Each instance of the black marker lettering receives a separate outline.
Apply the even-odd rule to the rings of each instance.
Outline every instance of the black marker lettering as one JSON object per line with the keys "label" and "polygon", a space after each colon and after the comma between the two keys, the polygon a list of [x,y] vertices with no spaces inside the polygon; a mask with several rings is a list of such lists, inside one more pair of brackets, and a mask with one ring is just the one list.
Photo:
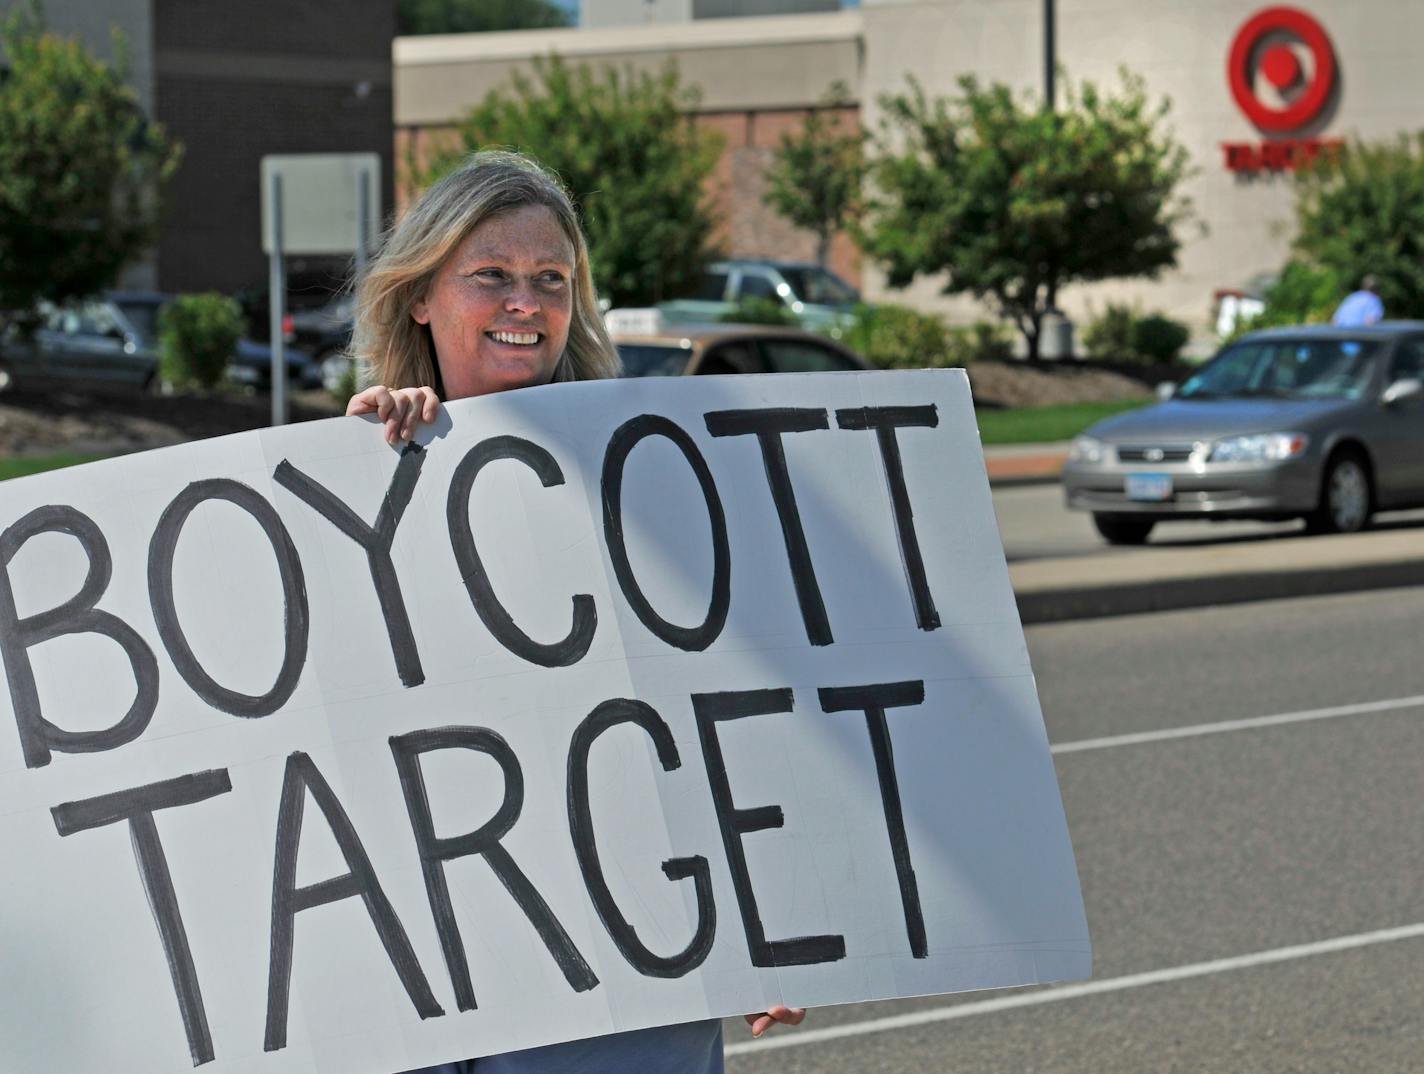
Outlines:
{"label": "black marker lettering", "polygon": [[516,459],[534,471],[545,488],[564,484],[564,477],[556,461],[545,449],[527,440],[511,436],[498,436],[481,441],[464,456],[452,477],[447,504],[447,521],[452,546],[463,581],[476,611],[484,625],[507,650],[528,661],[546,667],[572,666],[586,654],[593,638],[598,617],[592,595],[580,594],[573,596],[573,622],[569,635],[552,644],[537,643],[518,627],[496,597],[476,549],[469,517],[469,499],[476,476],[487,463],[502,459]]}
{"label": "black marker lettering", "polygon": [[126,820],[141,879],[159,932],[194,1066],[214,1060],[215,1054],[198,979],[171,876],[153,816],[156,810],[194,804],[232,790],[228,772],[219,768],[54,807],[51,812],[59,835],[65,836]]}
{"label": "black marker lettering", "polygon": [[370,575],[377,594],[398,674],[404,687],[414,687],[424,683],[424,674],[391,553],[395,532],[411,499],[425,456],[419,445],[411,443],[404,449],[373,526],[368,525],[344,502],[284,458],[274,470],[274,479],[305,502],[363,548],[367,555]]}
{"label": "black marker lettering", "polygon": [[[634,612],[648,630],[668,644],[685,651],[703,651],[715,641],[724,627],[730,604],[730,551],[724,511],[711,472],[692,438],[671,420],[657,415],[639,415],[620,426],[611,438],[605,452],[601,481],[605,541],[620,589]],[[634,446],[652,434],[667,438],[683,453],[699,484],[709,517],[713,551],[713,576],[708,611],[702,623],[694,627],[677,626],[661,617],[646,598],[633,574],[623,533],[622,486],[626,461]]]}
{"label": "black marker lettering", "polygon": [[588,783],[588,760],[592,745],[602,733],[625,722],[637,725],[654,741],[659,761],[665,771],[675,771],[681,764],[672,733],[656,711],[640,700],[614,699],[602,703],[574,730],[567,762],[567,805],[572,842],[592,901],[611,938],[630,965],[648,977],[677,978],[700,966],[710,952],[715,936],[716,918],[708,860],[700,855],[665,860],[661,869],[671,881],[693,878],[699,916],[692,939],[682,951],[672,956],[657,956],[644,945],[615,902],[602,871],[593,830]]}
{"label": "black marker lettering", "polygon": [[691,695],[715,809],[742,918],[752,964],[759,967],[801,965],[835,961],[845,957],[845,939],[839,935],[817,935],[767,941],[740,836],[745,834],[784,826],[784,813],[777,804],[742,810],[734,806],[726,766],[717,735],[716,723],[754,716],[792,712],[792,691],[786,688]]}
{"label": "black marker lettering", "polygon": [[[148,566],[149,597],[160,637],[181,676],[204,702],[228,714],[247,718],[267,716],[285,704],[296,687],[306,660],[309,630],[309,609],[300,559],[289,534],[274,508],[255,489],[228,478],[194,481],[175,497],[159,520],[150,543]],[[187,641],[178,620],[173,588],[173,566],[178,538],[191,512],[207,499],[230,502],[252,516],[269,541],[276,558],[282,584],[284,605],[284,657],[272,689],[261,695],[248,695],[221,686],[202,668]]]}
{"label": "black marker lettering", "polygon": [[829,429],[826,410],[810,408],[766,408],[710,412],[704,416],[708,430],[715,437],[755,434],[760,445],[767,480],[780,523],[792,578],[808,640],[818,646],[832,644],[833,637],[813,567],[790,477],[782,438],[783,434]]}
{"label": "black marker lettering", "polygon": [[924,681],[907,681],[843,688],[825,688],[818,691],[822,709],[828,713],[856,710],[864,712],[874,755],[883,811],[897,876],[908,937],[913,957],[927,958],[927,943],[923,914],[907,838],[886,713],[887,708],[921,705],[924,699]]}
{"label": "black marker lettering", "polygon": [[933,405],[922,406],[874,407],[836,410],[837,425],[843,429],[875,431],[887,480],[902,559],[919,628],[927,631],[937,629],[941,623],[929,589],[922,557],[913,521],[913,513],[906,485],[896,433],[896,428],[911,427],[936,428],[938,423],[937,408]]}
{"label": "black marker lettering", "polygon": [[[519,818],[523,802],[523,778],[517,757],[502,737],[490,729],[478,727],[444,727],[414,732],[389,739],[420,856],[429,900],[460,1011],[477,1007],[466,957],[451,901],[443,863],[463,856],[482,855],[535,928],[575,993],[590,990],[600,982],[538,891],[499,842]],[[419,757],[429,751],[462,748],[488,754],[500,765],[505,783],[505,795],[496,815],[474,832],[452,838],[437,838]]]}
{"label": "black marker lettering", "polygon": [[[290,984],[296,913],[359,895],[401,983],[422,1020],[443,1015],[394,908],[383,891],[369,859],[341,803],[307,754],[297,751],[287,758],[277,824],[272,904],[268,996],[264,1051],[274,1051],[286,1047]],[[305,887],[296,887],[296,876],[305,800],[308,790],[322,812],[350,871]]]}
{"label": "black marker lettering", "polygon": [[[158,700],[159,678],[154,652],[134,629],[113,614],[94,607],[110,580],[113,562],[104,535],[90,518],[72,507],[54,505],[34,509],[0,534],[0,647],[26,766],[33,769],[50,764],[52,750],[71,753],[99,752],[119,747],[139,737],[150,723]],[[136,683],[136,695],[125,716],[108,729],[80,732],[66,731],[43,717],[28,649],[42,642],[69,634],[95,633],[116,641],[128,657]],[[31,538],[44,533],[64,534],[77,538],[88,560],[88,573],[77,594],[57,607],[21,619],[18,615],[8,568],[20,548]]]}

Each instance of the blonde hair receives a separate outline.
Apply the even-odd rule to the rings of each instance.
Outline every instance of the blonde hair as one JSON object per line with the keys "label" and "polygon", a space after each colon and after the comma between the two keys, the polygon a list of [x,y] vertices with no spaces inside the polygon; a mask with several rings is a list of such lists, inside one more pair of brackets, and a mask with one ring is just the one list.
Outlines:
{"label": "blonde hair", "polygon": [[471,231],[493,216],[531,204],[550,209],[573,247],[572,311],[567,345],[553,372],[553,382],[618,377],[622,366],[599,313],[585,240],[570,198],[558,180],[530,158],[511,151],[487,150],[471,154],[460,167],[427,190],[388,232],[381,247],[358,282],[352,353],[373,381],[393,388],[437,384],[438,369],[430,330],[412,318],[412,306],[426,295],[440,267]]}

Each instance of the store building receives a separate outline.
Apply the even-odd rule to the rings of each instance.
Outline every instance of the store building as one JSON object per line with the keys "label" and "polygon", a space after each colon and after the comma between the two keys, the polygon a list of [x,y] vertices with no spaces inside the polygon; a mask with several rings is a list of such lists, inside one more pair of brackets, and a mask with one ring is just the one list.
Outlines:
{"label": "store building", "polygon": [[[1123,66],[1144,78],[1149,95],[1171,99],[1170,127],[1190,153],[1196,170],[1181,192],[1194,204],[1198,224],[1183,229],[1179,267],[1154,281],[1115,281],[1064,290],[1060,304],[1080,322],[1110,301],[1134,302],[1189,322],[1201,347],[1209,344],[1213,295],[1278,269],[1289,253],[1294,211],[1291,171],[1298,162],[1352,136],[1375,141],[1424,128],[1424,71],[1412,51],[1424,31],[1424,5],[1414,0],[1313,0],[1298,10],[1230,0],[1057,0],[1059,82],[1115,85]],[[671,58],[703,94],[698,118],[729,136],[712,192],[726,220],[725,245],[733,256],[808,257],[814,245],[762,206],[763,174],[782,131],[799,123],[837,79],[852,90],[848,114],[872,129],[879,124],[878,97],[902,90],[911,75],[931,94],[952,95],[963,73],[1042,94],[1044,29],[1042,0],[865,0],[857,11],[634,26],[398,39],[393,53],[398,154],[444,136],[472,104],[540,57],[556,52],[573,62],[655,68]],[[860,265],[848,241],[839,241],[833,267],[861,281],[868,298],[907,302],[966,320],[986,315],[977,302],[944,298],[933,280],[921,280],[903,292],[888,291],[872,264]]]}

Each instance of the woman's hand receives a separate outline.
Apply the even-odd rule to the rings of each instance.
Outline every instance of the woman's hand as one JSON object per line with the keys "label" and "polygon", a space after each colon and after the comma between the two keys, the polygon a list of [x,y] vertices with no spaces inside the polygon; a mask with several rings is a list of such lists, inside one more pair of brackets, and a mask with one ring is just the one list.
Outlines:
{"label": "woman's hand", "polygon": [[743,1017],[751,1028],[753,1037],[759,1037],[770,1028],[777,1023],[793,1026],[798,1025],[804,1020],[806,1013],[805,1009],[788,1007],[779,1005],[757,1014],[748,1014]]}
{"label": "woman's hand", "polygon": [[435,422],[441,403],[431,387],[390,389],[382,385],[374,385],[354,395],[348,403],[346,414],[350,416],[374,413],[383,424],[386,442],[393,446],[412,437],[418,424]]}

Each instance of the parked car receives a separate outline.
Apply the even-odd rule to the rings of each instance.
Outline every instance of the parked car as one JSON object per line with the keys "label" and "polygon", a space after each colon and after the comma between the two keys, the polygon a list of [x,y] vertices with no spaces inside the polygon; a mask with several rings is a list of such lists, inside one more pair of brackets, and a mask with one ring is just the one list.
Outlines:
{"label": "parked car", "polygon": [[[285,278],[286,287],[284,327],[284,342],[310,350],[308,342],[297,338],[295,324],[297,317],[326,307],[347,288],[346,268],[333,261],[320,260],[315,264],[294,260],[289,263]],[[265,277],[234,293],[248,325],[247,337],[259,342],[267,342],[270,337],[270,283]]]}
{"label": "parked car", "polygon": [[817,372],[871,369],[866,359],[833,340],[798,329],[724,323],[705,325],[645,325],[638,331],[618,330],[615,318],[614,341],[623,360],[625,376],[672,376],[705,374]]}
{"label": "parked car", "polygon": [[[134,329],[139,346],[152,352],[156,363],[157,352],[158,320],[162,307],[172,300],[171,294],[112,292],[105,298],[116,307],[121,315]],[[228,378],[235,383],[267,391],[271,384],[272,353],[269,344],[242,337],[238,343],[228,367]],[[303,387],[320,387],[320,374],[310,355],[303,349],[285,346],[284,359],[288,372],[288,383]]]}
{"label": "parked car", "polygon": [[[158,372],[158,318],[161,309],[173,296],[146,292],[110,292],[98,297],[61,306],[41,304],[39,326],[29,337],[12,327],[0,345],[0,363],[4,364],[5,387],[36,382],[75,381],[148,389],[156,383]],[[246,339],[240,340],[229,365],[229,377],[236,382],[261,387],[270,386],[271,350],[266,345]],[[291,348],[285,353],[290,380],[307,387],[320,384],[319,372],[305,353]]]}
{"label": "parked car", "polygon": [[1098,531],[1111,544],[1141,544],[1157,522],[1167,519],[1281,519],[1302,516],[1314,532],[1351,532],[1365,527],[1376,510],[1424,506],[1424,322],[1388,322],[1367,328],[1300,327],[1251,333],[1228,345],[1161,404],[1102,420],[1075,440],[1062,476],[1067,507],[1091,512]]}
{"label": "parked car", "polygon": [[0,343],[0,357],[7,389],[38,382],[75,381],[148,389],[156,380],[158,355],[113,303],[102,297],[63,306],[41,303],[37,311],[38,322],[31,332],[22,331],[20,325],[11,325]]}
{"label": "parked car", "polygon": [[336,295],[319,307],[299,310],[289,315],[292,336],[299,347],[311,354],[319,370],[322,383],[330,392],[338,390],[352,368],[353,360],[348,350],[354,328],[355,295],[347,291]]}
{"label": "parked car", "polygon": [[855,307],[861,300],[858,291],[833,273],[813,263],[752,260],[728,260],[709,265],[696,292],[687,298],[662,303],[657,307],[668,323],[712,323],[735,309],[738,303],[746,299],[764,299],[782,303],[807,329],[824,330],[841,326],[848,321]]}

